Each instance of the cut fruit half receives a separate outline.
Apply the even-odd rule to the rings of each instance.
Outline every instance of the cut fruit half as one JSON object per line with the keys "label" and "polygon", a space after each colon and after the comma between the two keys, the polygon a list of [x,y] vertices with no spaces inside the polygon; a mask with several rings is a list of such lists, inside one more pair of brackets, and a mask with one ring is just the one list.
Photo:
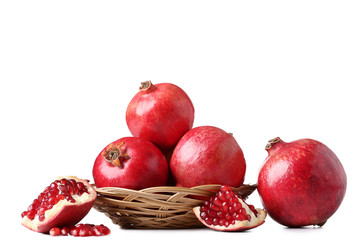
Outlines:
{"label": "cut fruit half", "polygon": [[219,192],[218,192],[201,206],[194,207],[193,211],[197,218],[206,226],[212,229],[220,231],[242,231],[257,227],[264,223],[267,214],[265,210],[259,208],[257,209],[252,205],[248,205],[242,198],[238,197],[232,189],[226,185],[222,185]]}
{"label": "cut fruit half", "polygon": [[47,233],[54,227],[61,227],[70,225],[74,225],[80,221],[91,209],[97,196],[97,194],[93,187],[89,184],[87,180],[83,180],[73,176],[68,176],[66,177],[60,177],[52,183],[41,193],[39,195],[28,208],[27,211],[22,212],[21,216],[22,218],[22,225],[34,231],[39,232]]}

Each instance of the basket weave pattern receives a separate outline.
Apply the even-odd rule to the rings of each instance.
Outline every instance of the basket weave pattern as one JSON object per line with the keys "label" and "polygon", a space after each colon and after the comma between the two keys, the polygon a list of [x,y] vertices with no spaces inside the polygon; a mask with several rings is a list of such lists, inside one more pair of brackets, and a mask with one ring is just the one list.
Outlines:
{"label": "basket weave pattern", "polygon": [[[123,228],[152,229],[168,229],[191,228],[198,228],[203,226],[193,213],[192,208],[201,204],[210,196],[214,195],[219,189],[221,185],[204,185],[191,188],[175,187],[171,186],[153,187],[137,191],[128,189],[113,187],[95,188],[98,194],[97,200],[94,205],[95,209],[106,214],[114,223],[119,225]],[[232,188],[238,195],[244,198],[248,196],[256,189],[256,185],[243,185],[238,188]]]}

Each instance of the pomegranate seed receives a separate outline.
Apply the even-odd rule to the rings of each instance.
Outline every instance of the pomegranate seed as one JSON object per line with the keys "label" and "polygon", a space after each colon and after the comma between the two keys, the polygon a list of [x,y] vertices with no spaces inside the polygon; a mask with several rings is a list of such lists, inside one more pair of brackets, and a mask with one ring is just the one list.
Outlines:
{"label": "pomegranate seed", "polygon": [[27,212],[27,217],[32,220],[33,219],[35,218],[36,212],[33,210]]}
{"label": "pomegranate seed", "polygon": [[207,217],[204,219],[207,224],[210,225],[213,223],[213,219],[209,217]]}
{"label": "pomegranate seed", "polygon": [[79,236],[79,229],[75,227],[71,229],[70,230],[69,234],[73,236]]}
{"label": "pomegranate seed", "polygon": [[215,205],[220,207],[222,204],[221,200],[217,197],[216,196],[213,200],[213,202]]}
{"label": "pomegranate seed", "polygon": [[111,231],[110,230],[110,229],[102,224],[100,224],[100,226],[102,229],[102,234],[105,235],[109,235]]}
{"label": "pomegranate seed", "polygon": [[219,200],[222,202],[226,201],[225,194],[223,192],[219,192],[218,195]]}
{"label": "pomegranate seed", "polygon": [[66,226],[62,228],[61,229],[61,235],[65,235],[64,236],[69,234],[70,230],[68,226],[67,228]]}
{"label": "pomegranate seed", "polygon": [[217,215],[215,211],[209,210],[207,214],[211,217],[213,218],[217,216]]}
{"label": "pomegranate seed", "polygon": [[61,232],[59,228],[58,227],[54,227],[50,230],[49,234],[52,236],[56,236],[60,235],[60,231]]}
{"label": "pomegranate seed", "polygon": [[255,215],[257,218],[258,213],[254,206],[252,205],[248,205],[251,210]]}
{"label": "pomegranate seed", "polygon": [[222,210],[225,212],[227,212],[229,207],[227,202],[223,202],[222,206]]}
{"label": "pomegranate seed", "polygon": [[44,221],[45,219],[45,215],[39,215],[39,221]]}
{"label": "pomegranate seed", "polygon": [[102,235],[102,230],[101,226],[93,226],[91,229],[91,234],[94,236],[98,236]]}

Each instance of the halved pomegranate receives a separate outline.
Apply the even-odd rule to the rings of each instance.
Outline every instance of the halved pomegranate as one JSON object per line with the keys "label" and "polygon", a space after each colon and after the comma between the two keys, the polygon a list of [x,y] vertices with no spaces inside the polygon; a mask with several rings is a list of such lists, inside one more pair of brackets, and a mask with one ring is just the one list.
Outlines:
{"label": "halved pomegranate", "polygon": [[52,183],[41,193],[39,195],[28,208],[27,211],[22,212],[22,225],[34,231],[39,232],[47,233],[54,227],[60,227],[74,225],[80,221],[91,209],[96,198],[97,194],[93,187],[89,184],[87,180],[83,180],[73,176],[69,176],[65,177],[60,177]]}
{"label": "halved pomegranate", "polygon": [[201,206],[193,207],[193,211],[198,219],[206,226],[212,229],[220,231],[242,231],[254,228],[264,223],[267,214],[265,210],[261,209],[257,209],[252,205],[248,205],[242,198],[237,196],[235,192],[228,185],[222,185],[219,192],[218,192]]}

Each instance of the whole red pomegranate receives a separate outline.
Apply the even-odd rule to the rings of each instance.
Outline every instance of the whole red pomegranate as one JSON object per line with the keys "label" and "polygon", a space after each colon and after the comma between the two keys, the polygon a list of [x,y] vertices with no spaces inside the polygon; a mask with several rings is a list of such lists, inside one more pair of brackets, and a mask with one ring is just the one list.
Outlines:
{"label": "whole red pomegranate", "polygon": [[144,138],[152,142],[163,150],[167,150],[175,146],[178,141],[186,132],[192,128],[194,119],[194,107],[188,95],[180,88],[174,84],[166,83],[162,83],[153,85],[150,80],[141,84],[140,90],[132,99],[127,107],[126,116],[126,121],[129,129],[133,136]]}
{"label": "whole red pomegranate", "polygon": [[264,207],[272,218],[279,223],[291,227],[299,227],[309,225],[317,225],[321,226],[333,215],[340,205],[345,195],[347,180],[345,172],[343,167],[336,155],[326,146],[320,142],[310,139],[302,139],[288,143],[284,142],[279,138],[273,138],[267,145],[268,156],[260,170],[258,178],[258,191],[261,197]]}
{"label": "whole red pomegranate", "polygon": [[168,164],[162,152],[151,142],[141,138],[133,137],[124,137],[113,142],[106,146],[100,153],[96,159],[93,168],[93,175],[96,187],[119,187],[131,189],[141,189],[154,186],[165,185],[168,177]]}
{"label": "whole red pomegranate", "polygon": [[219,128],[210,126],[202,126],[191,129],[183,136],[175,147],[170,163],[170,168],[173,175],[178,186],[191,187],[198,185],[211,184],[218,184],[239,187],[243,182],[246,169],[246,165],[243,153],[240,147],[232,135]]}

